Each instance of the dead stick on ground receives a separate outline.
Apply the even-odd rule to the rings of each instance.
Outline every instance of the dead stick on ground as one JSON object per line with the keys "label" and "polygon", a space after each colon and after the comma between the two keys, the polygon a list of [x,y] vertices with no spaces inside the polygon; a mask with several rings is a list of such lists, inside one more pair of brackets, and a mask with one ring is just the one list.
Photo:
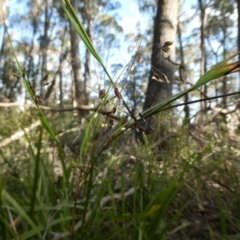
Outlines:
{"label": "dead stick on ground", "polygon": [[37,127],[41,125],[41,123],[39,119],[38,121],[37,121],[33,123],[28,127],[23,130],[21,130],[15,133],[8,138],[0,142],[0,148],[4,147],[13,142],[19,139],[27,133],[31,131]]}

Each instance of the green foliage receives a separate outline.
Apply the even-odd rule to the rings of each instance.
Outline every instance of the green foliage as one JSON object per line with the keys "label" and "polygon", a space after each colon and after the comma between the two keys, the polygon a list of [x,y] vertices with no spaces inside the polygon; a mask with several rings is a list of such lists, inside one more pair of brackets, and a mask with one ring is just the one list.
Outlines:
{"label": "green foliage", "polygon": [[[217,140],[212,136],[209,145],[200,149],[198,144],[182,130],[168,140],[168,145],[164,148],[153,147],[151,140],[140,146],[131,147],[131,157],[124,151],[121,145],[130,146],[130,133],[126,132],[110,150],[103,152],[96,161],[87,142],[93,142],[94,137],[90,130],[84,131],[87,141],[81,145],[82,156],[88,159],[88,166],[86,161],[79,161],[77,155],[64,158],[70,172],[69,188],[64,184],[62,176],[57,177],[54,167],[55,163],[49,162],[49,153],[46,151],[50,144],[46,144],[47,134],[40,130],[36,136],[28,141],[30,147],[25,152],[26,156],[27,172],[22,171],[16,179],[11,171],[1,175],[1,216],[0,220],[5,239],[13,238],[26,239],[71,239],[73,233],[76,238],[85,235],[84,239],[170,239],[182,236],[188,236],[190,240],[204,227],[205,231],[200,236],[205,239],[214,236],[235,234],[239,229],[237,222],[237,203],[238,196],[235,190],[239,188],[239,177],[235,167],[238,163],[236,155],[227,147],[222,151]],[[198,226],[197,221],[203,221],[203,216],[198,211],[211,217],[218,216],[214,224],[207,220],[205,226]],[[85,124],[95,124],[95,130],[99,128],[94,122],[95,117]],[[12,218],[15,229],[9,224]],[[56,146],[51,150],[57,152]],[[91,166],[90,172],[86,167]],[[73,227],[77,232],[72,233]],[[37,145],[33,145],[35,138]],[[218,148],[219,153],[215,153]]]}
{"label": "green foliage", "polygon": [[[236,237],[240,230],[239,217],[239,170],[238,150],[232,148],[228,139],[220,142],[211,134],[207,135],[208,139],[207,144],[199,144],[194,137],[204,133],[194,129],[189,137],[188,129],[180,129],[168,139],[168,144],[163,147],[158,145],[145,136],[144,143],[137,145],[132,142],[130,129],[138,120],[133,119],[124,124],[119,123],[116,130],[106,139],[102,138],[105,129],[100,113],[104,105],[108,100],[111,91],[115,84],[105,68],[102,61],[77,17],[69,1],[61,1],[62,7],[88,49],[99,62],[109,78],[111,85],[98,109],[85,121],[80,132],[81,137],[76,150],[68,154],[61,141],[60,132],[66,138],[72,139],[62,129],[69,129],[77,125],[71,115],[63,114],[52,117],[47,116],[39,106],[36,95],[28,81],[13,49],[18,69],[28,93],[35,104],[36,109],[20,115],[16,112],[8,112],[10,118],[16,125],[15,129],[10,129],[6,123],[6,131],[3,135],[4,138],[26,124],[26,119],[29,124],[36,120],[41,120],[41,125],[35,133],[24,133],[24,139],[16,143],[13,148],[7,146],[5,152],[1,149],[1,155],[4,160],[0,171],[0,216],[1,238],[6,239],[78,239],[193,239],[214,239],[222,237]],[[143,117],[147,118],[161,111],[168,105],[188,93],[193,91],[217,78],[233,72],[238,68],[238,63],[227,64],[235,55],[233,55],[212,68],[201,77],[192,87],[169,98],[142,113]],[[13,159],[13,149],[24,152],[24,158]],[[63,174],[57,174],[56,167],[57,163]],[[209,221],[206,216],[214,217],[215,222]],[[100,143],[101,148],[96,151]],[[28,119],[26,115],[33,117]]]}

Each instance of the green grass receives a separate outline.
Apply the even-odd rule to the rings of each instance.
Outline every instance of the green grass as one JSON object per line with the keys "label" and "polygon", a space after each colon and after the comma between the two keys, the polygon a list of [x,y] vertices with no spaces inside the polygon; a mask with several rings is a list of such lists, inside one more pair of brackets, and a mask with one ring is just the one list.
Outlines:
{"label": "green grass", "polygon": [[[205,147],[197,152],[197,148],[190,148],[184,145],[186,134],[182,129],[175,137],[170,139],[166,149],[161,150],[155,149],[150,150],[151,140],[145,145],[133,147],[131,153],[134,157],[130,158],[128,153],[121,151],[117,147],[110,149],[111,155],[106,151],[94,164],[90,172],[81,172],[85,170],[81,164],[77,165],[77,156],[71,158],[76,164],[67,168],[70,172],[69,184],[70,188],[66,189],[62,176],[56,178],[53,167],[44,152],[43,143],[34,147],[30,141],[29,158],[24,159],[28,164],[28,171],[21,174],[16,179],[10,171],[1,177],[1,230],[5,239],[57,239],[61,237],[65,239],[79,238],[88,239],[194,239],[225,239],[238,234],[240,224],[238,216],[239,208],[239,173],[237,169],[239,162],[235,155],[229,150],[224,154],[220,151],[216,156],[212,155],[217,143],[212,139],[212,144]],[[42,143],[44,135],[40,131],[37,141]],[[15,222],[15,230],[9,225],[12,218]],[[57,146],[53,148],[57,154]],[[121,146],[121,141],[115,144]],[[11,170],[14,173],[14,163]],[[75,227],[76,233],[71,232]],[[219,186],[218,181],[224,185]],[[159,150],[161,152],[159,160]],[[66,162],[70,159],[65,158]]]}

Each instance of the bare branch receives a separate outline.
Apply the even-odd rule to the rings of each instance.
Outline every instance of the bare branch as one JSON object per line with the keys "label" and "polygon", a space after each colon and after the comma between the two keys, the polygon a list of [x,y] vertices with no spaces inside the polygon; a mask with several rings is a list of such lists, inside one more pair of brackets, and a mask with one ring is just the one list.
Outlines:
{"label": "bare branch", "polygon": [[13,134],[13,135],[6,139],[0,142],[0,148],[4,147],[13,142],[19,139],[23,136],[24,136],[25,133],[27,133],[31,131],[37,127],[41,125],[41,123],[39,119],[38,121],[37,121],[33,123],[28,127],[23,130],[17,132]]}

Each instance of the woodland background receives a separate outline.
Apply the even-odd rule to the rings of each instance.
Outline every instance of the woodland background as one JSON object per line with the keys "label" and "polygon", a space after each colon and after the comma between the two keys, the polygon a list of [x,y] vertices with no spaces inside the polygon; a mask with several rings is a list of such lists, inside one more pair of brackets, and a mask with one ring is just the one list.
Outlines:
{"label": "woodland background", "polygon": [[[155,1],[147,0],[134,2],[90,0],[70,1],[35,0],[31,1],[1,1],[0,20],[0,160],[0,239],[240,239],[240,157],[240,101],[239,55],[240,45],[240,1],[204,0],[193,1],[163,0]],[[126,13],[130,14],[126,22]]]}

